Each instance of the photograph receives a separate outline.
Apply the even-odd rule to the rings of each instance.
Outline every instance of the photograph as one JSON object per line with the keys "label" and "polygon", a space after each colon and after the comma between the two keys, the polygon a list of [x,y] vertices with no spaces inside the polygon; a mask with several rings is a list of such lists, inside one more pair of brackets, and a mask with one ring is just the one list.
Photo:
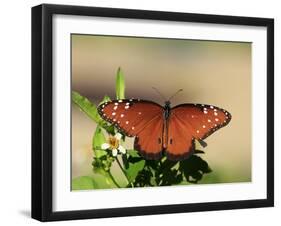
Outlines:
{"label": "photograph", "polygon": [[251,183],[252,177],[252,42],[246,42],[146,37],[103,35],[72,33],[70,38],[71,92],[71,186],[70,190],[74,192],[85,190],[106,189],[124,189],[166,186],[203,186],[207,184],[238,183]]}
{"label": "photograph", "polygon": [[274,207],[274,18],[269,18],[223,14],[211,14],[125,8],[117,8],[65,5],[42,4],[32,7],[32,150],[31,217],[40,221],[53,221],[195,212],[267,207]]}

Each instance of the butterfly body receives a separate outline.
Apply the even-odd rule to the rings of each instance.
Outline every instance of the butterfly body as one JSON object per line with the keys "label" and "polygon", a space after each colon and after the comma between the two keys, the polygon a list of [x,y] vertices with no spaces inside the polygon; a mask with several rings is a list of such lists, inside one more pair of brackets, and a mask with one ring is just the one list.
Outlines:
{"label": "butterfly body", "polygon": [[211,105],[197,104],[183,104],[172,107],[170,101],[166,101],[164,107],[151,101],[136,99],[125,99],[123,100],[114,100],[102,104],[98,107],[98,111],[103,119],[115,125],[119,131],[130,137],[135,137],[134,148],[139,151],[142,156],[147,159],[160,159],[164,152],[168,159],[177,161],[185,159],[194,153],[195,144],[195,140],[201,141],[220,128],[228,124],[231,118],[230,113],[217,107]]}
{"label": "butterfly body", "polygon": [[164,110],[164,116],[166,120],[169,118],[171,109],[170,105],[171,105],[170,101],[166,101],[165,103]]}

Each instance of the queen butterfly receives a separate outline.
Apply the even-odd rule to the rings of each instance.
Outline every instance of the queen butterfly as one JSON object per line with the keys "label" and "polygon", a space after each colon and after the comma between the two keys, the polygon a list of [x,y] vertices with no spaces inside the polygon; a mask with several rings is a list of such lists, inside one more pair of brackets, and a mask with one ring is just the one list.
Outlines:
{"label": "queen butterfly", "polygon": [[195,145],[195,139],[204,144],[203,139],[204,139],[220,128],[228,124],[231,119],[231,114],[225,110],[211,105],[197,104],[181,104],[171,108],[171,101],[165,101],[164,107],[151,101],[136,99],[123,99],[119,100],[115,100],[103,103],[98,107],[98,111],[102,118],[116,126],[119,131],[129,137],[135,137],[134,148],[139,151],[142,156],[146,159],[152,159],[156,160],[161,158],[163,152],[165,152],[169,160],[177,161],[185,159],[194,153]]}

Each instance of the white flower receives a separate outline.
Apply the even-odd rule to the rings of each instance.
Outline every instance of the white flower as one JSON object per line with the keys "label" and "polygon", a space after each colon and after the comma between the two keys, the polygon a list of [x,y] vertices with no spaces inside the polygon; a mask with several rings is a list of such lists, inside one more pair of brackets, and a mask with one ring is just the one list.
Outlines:
{"label": "white flower", "polygon": [[112,154],[115,158],[117,156],[118,152],[122,154],[126,154],[126,150],[121,144],[120,146],[120,141],[122,137],[123,136],[119,133],[116,133],[115,136],[110,136],[108,140],[108,143],[103,143],[101,146],[102,149],[104,150],[108,149],[112,150]]}

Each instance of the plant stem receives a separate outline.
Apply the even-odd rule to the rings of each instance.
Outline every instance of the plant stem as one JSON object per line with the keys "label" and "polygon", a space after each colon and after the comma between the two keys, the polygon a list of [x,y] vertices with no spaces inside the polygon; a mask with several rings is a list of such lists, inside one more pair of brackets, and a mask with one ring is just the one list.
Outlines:
{"label": "plant stem", "polygon": [[132,182],[130,182],[130,180],[128,178],[128,176],[126,172],[122,166],[117,156],[116,158],[117,162],[125,177],[129,185],[130,184],[133,188],[134,186]]}
{"label": "plant stem", "polygon": [[121,188],[119,184],[118,184],[113,176],[110,171],[108,171],[108,175],[109,175],[111,179],[118,188]]}

